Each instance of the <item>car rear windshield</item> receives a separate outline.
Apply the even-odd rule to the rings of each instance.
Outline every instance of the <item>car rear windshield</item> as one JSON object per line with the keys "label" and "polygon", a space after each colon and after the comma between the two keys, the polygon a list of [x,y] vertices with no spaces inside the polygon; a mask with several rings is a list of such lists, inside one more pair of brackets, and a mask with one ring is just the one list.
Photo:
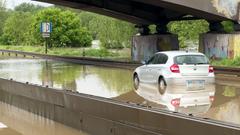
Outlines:
{"label": "car rear windshield", "polygon": [[174,59],[174,63],[179,65],[190,64],[209,64],[209,61],[207,57],[202,55],[184,55],[180,56],[176,56]]}

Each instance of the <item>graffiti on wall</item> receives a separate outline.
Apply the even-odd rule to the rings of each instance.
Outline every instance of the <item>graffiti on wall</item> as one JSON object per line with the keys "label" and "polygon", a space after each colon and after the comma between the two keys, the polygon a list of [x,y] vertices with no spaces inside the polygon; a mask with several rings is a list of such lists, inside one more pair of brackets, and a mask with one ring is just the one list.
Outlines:
{"label": "graffiti on wall", "polygon": [[216,9],[217,11],[218,12],[225,15],[227,17],[231,18],[237,15],[238,9],[238,4],[240,1],[240,0],[212,0],[213,5]]}
{"label": "graffiti on wall", "polygon": [[205,54],[211,59],[227,58],[228,54],[228,39],[227,37],[223,37],[219,36],[220,37],[215,38],[215,36],[211,37],[212,36],[208,36],[207,40],[204,41],[205,47]]}
{"label": "graffiti on wall", "polygon": [[229,34],[221,34],[217,35],[213,34],[206,34],[205,36],[204,34],[203,41],[204,53],[211,59],[215,59],[230,58],[234,58],[239,56],[240,54],[240,35],[236,34],[237,35]]}

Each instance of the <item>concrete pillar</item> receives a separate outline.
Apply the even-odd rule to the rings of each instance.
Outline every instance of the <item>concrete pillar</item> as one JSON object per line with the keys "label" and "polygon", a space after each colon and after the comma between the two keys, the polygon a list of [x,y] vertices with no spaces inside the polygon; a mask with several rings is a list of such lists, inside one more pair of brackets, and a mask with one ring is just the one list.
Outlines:
{"label": "concrete pillar", "polygon": [[132,59],[133,61],[137,61],[139,62],[143,60],[148,60],[151,56],[157,52],[161,51],[174,50],[179,50],[179,44],[177,36],[169,34],[170,35],[153,35],[139,36],[135,36],[133,37],[132,50]]}
{"label": "concrete pillar", "polygon": [[179,44],[177,35],[169,34],[167,31],[167,26],[166,28],[167,23],[164,24],[166,25],[157,25],[156,29],[157,33],[152,35],[144,34],[133,36],[132,43],[132,60],[138,62],[140,62],[144,60],[148,60],[151,56],[157,52],[162,51],[175,50],[179,50]]}
{"label": "concrete pillar", "polygon": [[237,57],[240,56],[240,31],[237,31],[238,27],[239,29],[239,24],[234,27],[235,28],[235,32],[231,33],[224,33],[222,29],[222,27],[219,23],[211,24],[210,22],[210,30],[212,30],[208,33],[200,35],[199,50],[201,52],[205,54],[211,59],[219,59],[228,58],[232,59]]}

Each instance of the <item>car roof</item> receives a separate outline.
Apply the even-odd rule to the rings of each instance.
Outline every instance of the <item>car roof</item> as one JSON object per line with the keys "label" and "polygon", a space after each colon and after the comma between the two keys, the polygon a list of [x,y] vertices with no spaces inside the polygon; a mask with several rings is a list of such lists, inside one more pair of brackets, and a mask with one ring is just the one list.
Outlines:
{"label": "car roof", "polygon": [[199,52],[195,52],[181,51],[164,51],[160,52],[155,53],[157,54],[162,53],[167,55],[173,57],[181,55],[204,55],[204,54]]}

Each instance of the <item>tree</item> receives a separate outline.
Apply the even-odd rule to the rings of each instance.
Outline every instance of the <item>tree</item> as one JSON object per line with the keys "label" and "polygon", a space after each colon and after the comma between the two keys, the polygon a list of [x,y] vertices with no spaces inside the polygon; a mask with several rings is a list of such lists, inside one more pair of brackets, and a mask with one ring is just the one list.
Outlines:
{"label": "tree", "polygon": [[42,9],[43,9],[43,7],[39,5],[36,5],[28,3],[23,3],[15,7],[14,11],[21,12],[29,12],[33,13],[38,11]]}
{"label": "tree", "polygon": [[80,14],[81,24],[82,26],[87,27],[90,32],[91,30],[92,35],[94,36],[101,41],[102,48],[103,47],[109,49],[114,49],[112,48],[118,49],[126,47],[130,47],[131,42],[131,38],[136,32],[136,30],[133,24],[115,19],[108,17],[87,12],[81,12]]}
{"label": "tree", "polygon": [[0,26],[0,40],[1,42],[1,37],[3,33],[3,27],[6,20],[8,16],[8,13],[5,7],[5,1],[4,0],[0,0],[0,19],[1,17]]}
{"label": "tree", "polygon": [[49,39],[50,43],[53,47],[86,47],[91,45],[92,38],[90,33],[88,32],[86,28],[84,28],[80,27],[80,20],[78,15],[68,10],[65,11],[58,8],[50,7],[52,8],[47,8],[40,11],[35,15],[34,21],[32,26],[34,38],[36,39],[36,43],[40,43],[44,40],[41,38],[40,27],[41,22],[52,22],[53,26],[53,30],[51,34],[50,41]]}
{"label": "tree", "polygon": [[209,31],[209,25],[207,21],[203,20],[192,20],[188,21],[178,21],[169,23],[168,28],[170,32],[178,35],[180,43],[180,47],[183,48],[187,47],[186,46],[185,42],[190,40],[193,41],[198,42],[199,38],[199,34],[203,33],[207,33],[205,32]]}
{"label": "tree", "polygon": [[32,17],[31,13],[15,12],[10,15],[10,16],[6,21],[4,25],[3,32],[2,41],[4,44],[13,45],[23,45],[30,44],[30,42],[31,36],[29,32],[31,28],[32,18]]}
{"label": "tree", "polygon": [[6,8],[6,4],[5,0],[0,0],[0,10],[5,10],[6,9],[5,6]]}

